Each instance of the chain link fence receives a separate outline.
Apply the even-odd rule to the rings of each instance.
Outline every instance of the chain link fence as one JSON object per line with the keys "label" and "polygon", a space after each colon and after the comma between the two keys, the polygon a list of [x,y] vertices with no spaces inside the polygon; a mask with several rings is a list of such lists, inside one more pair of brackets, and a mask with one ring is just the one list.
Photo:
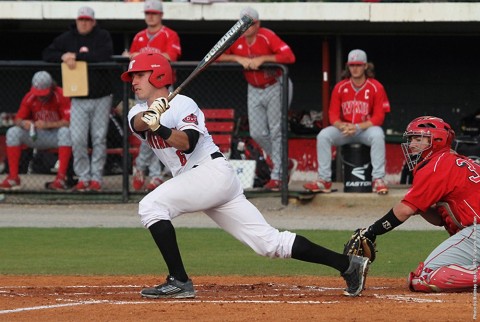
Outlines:
{"label": "chain link fence", "polygon": [[[78,181],[79,177],[73,169],[74,155],[69,159],[66,182],[68,190],[50,190],[47,185],[54,180],[59,170],[59,150],[56,144],[35,146],[29,138],[22,142],[18,168],[21,185],[19,189],[0,191],[7,202],[55,203],[68,202],[126,202],[139,199],[145,194],[145,190],[135,191],[132,187],[132,172],[139,152],[140,142],[130,134],[126,118],[128,111],[136,102],[129,85],[120,80],[120,74],[127,69],[128,60],[116,57],[115,62],[90,64],[88,70],[101,75],[94,84],[89,84],[90,91],[102,93],[106,92],[110,93],[108,122],[105,141],[107,149],[106,155],[95,155],[93,147],[100,143],[92,139],[93,129],[81,129],[88,132],[88,158],[94,158],[97,164],[105,163],[101,170],[101,191],[90,191],[78,192],[71,189]],[[225,153],[232,161],[247,193],[269,191],[262,187],[272,178],[273,159],[278,160],[280,172],[276,174],[278,179],[282,181],[279,193],[284,204],[288,203],[287,113],[288,71],[284,65],[268,64],[268,68],[280,68],[283,73],[278,82],[273,87],[269,97],[256,96],[253,89],[249,89],[241,68],[238,64],[224,63],[214,63],[186,86],[181,93],[194,99],[201,109],[224,110],[233,110],[233,127],[228,130],[230,150]],[[60,65],[34,61],[0,61],[0,103],[0,181],[5,180],[10,172],[8,158],[11,153],[6,134],[14,127],[13,120],[25,95],[31,88],[33,75],[39,71],[47,71],[58,85],[62,87],[62,75]],[[278,124],[273,134],[269,130],[268,121],[249,112],[248,106],[258,105],[256,99],[269,99],[278,100],[279,105],[273,116]],[[171,64],[174,68],[176,81],[174,87],[180,85],[197,66],[197,62],[177,62]],[[270,139],[271,133],[280,147],[276,155],[272,157],[271,146],[266,149],[261,139]],[[162,169],[162,180],[170,179],[168,169]],[[250,133],[252,128],[256,128],[256,136]],[[87,110],[95,111],[98,107],[93,106]],[[84,104],[86,100],[76,99]]]}

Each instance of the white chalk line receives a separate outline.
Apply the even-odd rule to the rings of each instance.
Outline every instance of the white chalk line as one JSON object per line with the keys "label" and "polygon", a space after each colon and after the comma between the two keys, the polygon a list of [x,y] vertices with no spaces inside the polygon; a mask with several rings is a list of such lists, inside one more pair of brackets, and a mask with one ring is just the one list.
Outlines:
{"label": "white chalk line", "polygon": [[[196,303],[219,304],[289,304],[293,305],[304,304],[313,304],[317,305],[334,304],[340,303],[340,301],[288,301],[282,300],[278,301],[274,300],[200,300],[195,299],[181,300],[169,299],[165,301],[159,300],[150,301],[146,300],[138,301],[139,300],[129,301],[101,300],[91,300],[72,302],[73,300],[65,298],[58,298],[57,301],[64,301],[69,303],[46,305],[18,308],[14,309],[0,310],[0,314],[5,314],[23,312],[27,311],[42,310],[66,307],[97,304],[120,305],[153,304],[157,305],[162,304],[172,305],[173,304]],[[385,295],[373,294],[374,298],[391,300],[399,302],[430,303],[442,303],[442,300],[424,298],[402,295]],[[84,284],[79,286],[62,286],[62,288],[138,288],[141,286],[133,285],[88,286]],[[0,286],[0,296],[7,291],[1,291],[1,289],[20,289],[31,288],[31,286]],[[305,288],[318,291],[333,290],[343,290],[343,288],[325,288],[314,286],[306,286]],[[278,298],[279,294],[262,294],[261,297],[269,296]],[[303,296],[308,294],[292,294],[289,296]],[[122,292],[122,294],[135,294],[138,292]],[[297,286],[289,288],[292,290],[298,290]],[[89,295],[89,293],[75,293],[73,294]],[[27,296],[27,294],[14,294],[17,296]],[[108,294],[119,294],[112,292],[108,292]],[[250,297],[259,297],[259,295],[254,295]],[[60,295],[58,293],[50,295]],[[384,289],[383,287],[375,289]]]}

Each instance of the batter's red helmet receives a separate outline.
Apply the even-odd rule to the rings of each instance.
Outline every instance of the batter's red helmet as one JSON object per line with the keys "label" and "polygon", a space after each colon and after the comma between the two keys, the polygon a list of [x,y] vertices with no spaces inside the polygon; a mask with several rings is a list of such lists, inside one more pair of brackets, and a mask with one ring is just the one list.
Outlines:
{"label": "batter's red helmet", "polygon": [[[406,159],[409,169],[413,170],[419,161],[427,159],[435,152],[446,148],[450,148],[455,137],[455,133],[451,126],[440,118],[431,116],[423,116],[417,118],[410,122],[404,134],[407,143],[402,143],[402,149]],[[421,146],[418,144],[411,145],[413,137],[429,137],[428,143]]]}
{"label": "batter's red helmet", "polygon": [[149,78],[149,82],[156,88],[168,87],[173,84],[172,70],[169,62],[163,55],[155,53],[140,53],[133,58],[130,62],[128,70],[121,75],[121,79],[126,82],[132,82],[132,77],[131,73],[135,72],[144,71],[153,71]]}

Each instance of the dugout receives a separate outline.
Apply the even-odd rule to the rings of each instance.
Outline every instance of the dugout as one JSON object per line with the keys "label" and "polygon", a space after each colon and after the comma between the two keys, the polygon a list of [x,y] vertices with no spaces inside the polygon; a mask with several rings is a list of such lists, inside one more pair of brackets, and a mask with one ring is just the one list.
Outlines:
{"label": "dugout", "polygon": [[[480,80],[471,70],[475,60],[473,44],[477,42],[480,31],[479,17],[474,16],[475,8],[480,9],[480,3],[316,3],[312,2],[282,3],[215,3],[205,4],[182,2],[164,2],[164,24],[179,32],[183,50],[182,61],[199,61],[238,17],[238,12],[246,5],[252,5],[259,11],[262,25],[275,31],[291,46],[297,58],[297,62],[289,67],[290,75],[294,83],[293,110],[324,110],[328,101],[329,92],[337,81],[349,50],[356,48],[364,49],[375,66],[377,78],[385,85],[393,110],[386,118],[384,128],[401,133],[410,120],[419,115],[434,114],[450,122],[455,129],[459,128],[460,120],[477,108],[480,94],[476,89],[480,87]],[[41,58],[41,52],[55,36],[66,30],[74,18],[78,8],[68,1],[42,2],[7,1],[0,3],[0,39],[3,44],[9,44],[0,53],[0,60],[37,60]],[[110,31],[114,40],[114,52],[119,55],[129,44],[135,33],[144,28],[142,3],[104,2],[91,1],[87,4],[95,9],[98,23]],[[2,101],[2,111],[16,110],[17,106]],[[22,14],[28,4],[28,17]]]}

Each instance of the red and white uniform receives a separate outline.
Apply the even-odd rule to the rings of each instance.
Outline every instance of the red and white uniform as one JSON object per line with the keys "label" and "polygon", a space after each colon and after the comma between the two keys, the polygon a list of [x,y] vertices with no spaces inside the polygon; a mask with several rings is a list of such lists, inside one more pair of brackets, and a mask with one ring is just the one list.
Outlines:
{"label": "red and white uniform", "polygon": [[179,215],[202,211],[227,232],[260,255],[271,257],[290,258],[292,247],[296,235],[288,231],[280,232],[267,223],[257,208],[246,199],[239,179],[232,165],[223,157],[212,158],[211,154],[219,151],[218,147],[214,144],[205,124],[204,114],[193,100],[183,95],[178,95],[169,103],[170,108],[161,115],[160,123],[164,126],[178,130],[193,129],[200,133],[199,140],[192,153],[187,154],[170,146],[159,136],[153,135],[148,131],[139,133],[134,131],[131,125],[133,116],[148,109],[145,103],[135,105],[129,112],[128,116],[130,127],[133,133],[142,140],[147,141],[154,151],[157,157],[171,169],[173,178],[168,180],[146,195],[139,203],[139,214],[143,225],[147,228],[161,220],[171,220]]}
{"label": "red and white uniform", "polygon": [[[424,213],[431,206],[436,206],[445,228],[451,236],[436,247],[410,277],[410,287],[417,291],[429,292],[434,291],[463,291],[472,289],[476,266],[473,264],[474,228],[473,223],[474,217],[480,224],[480,165],[469,159],[453,152],[447,148],[437,152],[424,162],[418,164],[414,170],[414,178],[412,187],[401,202]],[[480,250],[480,234],[477,227],[477,254]],[[451,211],[451,215],[446,209],[441,203],[447,203]]]}
{"label": "red and white uniform", "polygon": [[329,110],[329,116],[330,124],[333,124],[337,121],[349,122],[355,124],[364,122],[370,120],[374,125],[378,126],[382,125],[385,117],[385,113],[390,111],[390,104],[386,93],[382,84],[373,78],[368,78],[361,88],[356,88],[350,79],[345,79],[336,84],[332,92]]}
{"label": "red and white uniform", "polygon": [[[135,35],[130,48],[130,53],[139,52],[137,53],[150,52],[168,55],[170,61],[177,61],[181,55],[181,48],[180,39],[177,33],[164,25],[160,30],[154,34],[150,34],[147,29],[142,30]],[[152,178],[161,178],[161,166],[159,162],[156,162],[152,152],[146,144],[142,143],[140,146],[140,150],[139,154],[135,160],[135,165],[138,170],[145,171],[148,167],[149,176]],[[173,80],[175,83],[176,75],[175,70],[173,70]]]}
{"label": "red and white uniform", "polygon": [[[289,46],[271,30],[266,28],[259,28],[255,41],[251,45],[247,44],[246,37],[242,35],[229,49],[225,50],[225,54],[235,55],[252,58],[254,57],[266,55],[275,55],[277,63],[284,64],[290,64],[295,62],[295,56]],[[259,69],[261,70],[244,70],[244,75],[248,83],[256,87],[263,88],[276,82],[277,81],[277,77],[281,75],[281,70]]]}
{"label": "red and white uniform", "polygon": [[130,50],[131,53],[140,52],[138,53],[147,52],[151,52],[163,54],[164,53],[168,54],[170,61],[177,61],[181,54],[181,50],[180,39],[177,33],[171,29],[165,26],[161,26],[163,27],[156,33],[152,35],[148,33],[147,28],[137,33],[134,38],[131,45]]}
{"label": "red and white uniform", "polygon": [[[249,130],[251,136],[262,148],[270,157],[273,163],[273,167],[271,171],[271,180],[280,180],[281,174],[281,153],[282,149],[281,138],[281,118],[282,90],[279,81],[279,76],[281,76],[281,70],[272,68],[261,68],[258,70],[248,70],[244,69],[244,75],[249,85],[247,101],[248,108]],[[254,41],[252,44],[248,44],[245,36],[240,37],[224,54],[236,55],[251,58],[267,55],[275,55],[277,63],[284,64],[295,63],[295,57],[290,47],[279,37],[272,31],[266,28],[259,28]]]}
{"label": "red and white uniform", "polygon": [[29,91],[22,100],[18,111],[16,115],[17,119],[31,120],[36,121],[40,120],[50,122],[63,120],[70,121],[70,99],[63,96],[63,92],[62,88],[58,86],[54,88],[52,97],[47,102],[43,102],[36,97],[33,93]]}
{"label": "red and white uniform", "polygon": [[[132,130],[134,134],[142,140],[147,142],[150,147],[157,156],[171,171],[173,176],[175,176],[189,170],[194,166],[202,163],[206,160],[210,160],[210,155],[219,150],[213,141],[211,136],[205,126],[205,119],[204,115],[193,100],[186,96],[178,95],[170,103],[171,106],[175,106],[175,108],[169,108],[161,117],[161,124],[169,128],[180,130],[193,129],[201,133],[195,149],[192,153],[186,154],[170,146],[159,136],[154,134],[150,131],[145,132],[146,137]],[[147,110],[147,103],[142,103],[134,106],[129,112],[129,120],[139,113]]]}

